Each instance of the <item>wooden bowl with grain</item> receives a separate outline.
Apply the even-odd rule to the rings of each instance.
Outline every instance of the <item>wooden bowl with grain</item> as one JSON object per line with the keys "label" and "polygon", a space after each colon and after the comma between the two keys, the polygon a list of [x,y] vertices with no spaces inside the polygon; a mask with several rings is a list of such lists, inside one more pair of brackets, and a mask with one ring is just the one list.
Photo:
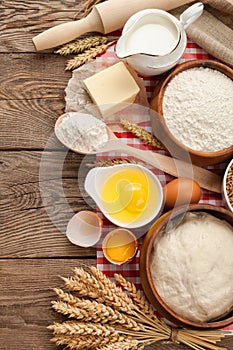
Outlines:
{"label": "wooden bowl with grain", "polygon": [[[233,80],[233,69],[221,63],[210,60],[193,60],[191,61],[185,62],[179,65],[166,76],[156,87],[153,94],[151,102],[151,117],[152,129],[155,136],[161,140],[161,141],[172,156],[188,161],[190,160],[194,164],[201,166],[211,165],[223,162],[232,157],[233,153],[233,143],[222,149],[208,151],[198,150],[192,147],[186,145],[175,137],[170,128],[169,128],[164,116],[164,96],[169,83],[180,73],[184,72],[192,68],[196,68],[200,67],[218,71]],[[226,133],[231,130],[227,127],[221,124],[221,120],[219,120],[220,126]],[[232,125],[232,110],[229,114],[229,122],[228,126]],[[177,108],[179,108],[181,101],[179,96],[179,101],[177,101]],[[180,118],[182,118],[182,110],[180,113]],[[205,93],[207,90],[204,86]],[[174,109],[172,105],[170,109]],[[197,142],[194,137],[194,142]],[[199,122],[199,129],[201,124]],[[185,108],[185,112],[188,108]],[[205,132],[208,133],[207,129]]]}
{"label": "wooden bowl with grain", "polygon": [[232,212],[233,212],[233,160],[232,158],[226,169],[224,174],[222,186],[222,191],[223,199],[227,208]]}
{"label": "wooden bowl with grain", "polygon": [[[182,316],[176,312],[165,302],[158,292],[158,286],[153,279],[153,272],[151,270],[154,266],[152,263],[155,246],[160,243],[161,232],[171,224],[171,220],[179,220],[180,216],[190,213],[200,213],[196,215],[203,215],[203,212],[211,215],[211,216],[225,221],[233,227],[233,213],[225,209],[213,205],[203,204],[194,204],[187,207],[181,206],[164,214],[152,225],[144,239],[141,249],[140,258],[140,276],[143,289],[149,301],[161,315],[177,325],[190,328],[207,330],[223,328],[233,323],[233,312],[232,308],[224,316],[217,318],[213,321],[191,321],[186,317]],[[197,298],[193,305],[189,298],[181,292],[183,285],[177,277],[176,271],[168,267],[169,258],[173,267],[180,263],[178,258],[173,264],[172,256],[172,251],[168,251],[163,256],[165,268],[172,272],[174,276],[176,293],[172,292],[176,299],[180,295],[185,296],[185,300],[181,305],[192,310],[194,305],[199,304],[198,311],[206,310],[200,299],[200,295],[204,295],[204,290],[195,286],[196,280],[192,278],[194,275],[190,272],[195,270],[190,269],[189,262],[189,257],[190,251],[185,252],[188,258],[188,269],[184,271],[183,265],[177,265],[182,272],[182,280],[189,279],[186,285],[192,292],[193,288],[198,288]],[[220,298],[222,303],[225,297],[230,299],[230,304],[232,300],[232,292],[228,291],[229,295],[227,295],[226,283],[221,290]],[[207,272],[208,279],[206,282],[208,286],[211,285],[212,290],[215,290],[216,285],[212,285],[212,279],[210,280],[211,271]],[[162,276],[167,279],[167,273],[157,275],[157,284]],[[172,286],[168,283],[162,286],[168,290]],[[204,277],[201,269],[200,274],[200,278]],[[203,261],[202,268],[207,262]],[[177,242],[175,249],[179,246]],[[210,309],[215,311],[216,307]],[[184,272],[189,270],[189,274]],[[211,231],[211,235],[215,233]],[[225,264],[224,266],[224,274],[225,272]],[[178,251],[179,255],[182,252]],[[199,277],[199,270],[197,272]],[[208,296],[213,294],[211,292]],[[216,259],[220,259],[218,256]]]}

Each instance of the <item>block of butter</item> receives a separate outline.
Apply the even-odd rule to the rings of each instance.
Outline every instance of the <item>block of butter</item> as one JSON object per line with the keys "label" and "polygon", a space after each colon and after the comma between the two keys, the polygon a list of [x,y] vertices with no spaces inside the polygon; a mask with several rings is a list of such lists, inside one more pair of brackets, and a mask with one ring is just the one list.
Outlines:
{"label": "block of butter", "polygon": [[85,89],[86,89],[94,103],[96,104],[100,112],[103,117],[107,117],[119,111],[128,106],[128,104],[133,103],[140,89],[135,80],[123,62],[119,62],[95,74],[88,78],[83,81]]}

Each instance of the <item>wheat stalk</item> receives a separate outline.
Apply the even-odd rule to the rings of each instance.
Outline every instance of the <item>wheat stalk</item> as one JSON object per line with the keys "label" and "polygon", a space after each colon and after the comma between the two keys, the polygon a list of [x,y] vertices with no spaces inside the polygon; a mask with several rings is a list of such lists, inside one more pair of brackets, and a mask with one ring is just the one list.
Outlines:
{"label": "wheat stalk", "polygon": [[98,336],[104,335],[102,336],[108,337],[111,335],[118,335],[118,334],[114,328],[108,325],[96,324],[98,325],[91,323],[84,323],[80,322],[78,323],[74,321],[65,321],[67,322],[59,323],[53,323],[55,324],[49,326],[49,329],[53,331],[55,335],[56,334],[76,334],[81,335],[86,334]]}
{"label": "wheat stalk", "polygon": [[130,313],[132,311],[129,304],[127,302],[127,295],[124,296],[125,300],[123,300],[108,290],[105,290],[103,286],[100,282],[96,282],[96,281],[89,285],[85,282],[85,277],[82,279],[78,279],[75,277],[70,277],[68,278],[63,278],[65,284],[68,289],[73,291],[78,292],[79,296],[92,298],[101,303],[102,302],[110,306],[114,306],[117,310]]}
{"label": "wheat stalk", "polygon": [[165,149],[158,139],[144,129],[133,123],[127,120],[122,119],[121,122],[123,128],[130,132],[141,140],[145,143],[159,149]]}
{"label": "wheat stalk", "polygon": [[93,266],[91,266],[90,269],[91,273],[102,286],[104,294],[108,294],[108,296],[114,300],[118,301],[128,305],[128,308],[131,313],[131,308],[133,308],[134,304],[131,298],[123,291],[121,287],[116,286],[116,284],[110,280],[107,276],[100,271],[100,270]]}
{"label": "wheat stalk", "polygon": [[95,58],[97,56],[105,52],[109,46],[114,45],[112,44],[116,41],[111,41],[111,42],[104,44],[102,44],[96,47],[91,47],[90,49],[86,50],[67,62],[66,70],[71,70],[75,69],[88,62]]}
{"label": "wheat stalk", "polygon": [[144,330],[144,326],[128,316],[112,308],[101,303],[95,302],[97,301],[83,300],[76,298],[80,300],[75,303],[70,304],[64,301],[52,301],[52,307],[58,312],[83,321],[84,322],[89,322],[105,324],[107,323],[110,325],[117,324],[122,324],[125,328],[130,329],[136,331]]}
{"label": "wheat stalk", "polygon": [[112,344],[118,342],[130,341],[132,339],[127,335],[120,335],[112,326],[97,324],[99,325],[94,325],[91,323],[78,323],[74,321],[68,321],[61,323],[55,323],[47,327],[53,332],[54,336],[52,339],[52,341],[57,343],[57,345],[69,345],[70,348],[79,349],[87,348],[88,349],[95,349],[101,345],[101,347],[107,344]]}
{"label": "wheat stalk", "polygon": [[95,167],[107,167],[122,164],[139,164],[141,163],[134,160],[118,158],[113,158],[115,159],[109,159],[101,161],[97,161],[94,163],[87,163],[86,166],[90,168]]}
{"label": "wheat stalk", "polygon": [[[125,312],[132,314],[132,310],[134,306],[133,302],[121,288],[116,286],[115,283],[111,282],[108,278],[97,269],[91,266],[91,274],[87,272],[82,268],[76,268],[74,277],[67,279],[66,286],[75,291],[79,291],[79,293],[83,293],[87,295],[86,290],[85,283],[89,288],[89,295],[95,295],[95,299],[99,302],[103,302],[110,306],[114,306],[114,308],[120,311]],[[82,286],[82,288],[79,287]]]}
{"label": "wheat stalk", "polygon": [[88,285],[84,282],[78,282],[76,278],[72,276],[67,278],[61,277],[63,280],[67,289],[73,291],[75,291],[79,293],[79,296],[93,298],[93,299],[98,298],[98,295],[96,290],[92,288],[92,285]]}
{"label": "wheat stalk", "polygon": [[64,45],[54,52],[57,54],[64,55],[75,54],[73,53],[79,54],[91,48],[99,46],[107,43],[108,39],[107,37],[98,35],[84,35],[82,36],[76,40]]}
{"label": "wheat stalk", "polygon": [[137,290],[134,284],[126,280],[122,275],[118,274],[114,274],[115,279],[125,290],[129,292],[131,297],[133,300],[133,301],[142,312],[144,312],[144,314],[149,315],[152,319],[155,317],[153,308],[152,308],[150,304],[145,297],[143,293],[139,290]]}
{"label": "wheat stalk", "polygon": [[52,302],[53,307],[56,311],[75,319],[55,324],[48,326],[55,336],[51,339],[58,345],[65,345],[72,349],[100,349],[104,350],[121,349],[144,349],[144,346],[160,341],[167,343],[182,343],[195,350],[223,350],[225,349],[215,344],[225,335],[218,331],[199,331],[184,329],[172,328],[156,317],[152,308],[143,294],[137,290],[134,284],[129,282],[121,275],[115,273],[115,280],[121,285],[118,286],[100,271],[94,267],[89,267],[88,272],[82,268],[76,268],[74,276],[67,278],[63,278],[66,286],[72,292],[66,292],[61,289],[54,289],[58,296],[59,300]]}
{"label": "wheat stalk", "polygon": [[144,345],[140,345],[137,340],[127,340],[123,342],[122,341],[120,342],[121,341],[111,344],[109,344],[103,347],[96,349],[99,350],[119,350],[119,349],[123,350],[127,350],[132,349],[130,350],[135,350],[139,349],[140,350],[144,349]]}
{"label": "wheat stalk", "polygon": [[65,345],[69,346],[70,349],[76,349],[74,350],[81,349],[95,349],[99,347],[102,348],[107,344],[112,344],[117,343],[119,339],[123,341],[122,337],[119,336],[119,335],[108,337],[99,336],[86,334],[82,336],[73,334],[63,335],[65,334],[56,334],[51,340],[51,341],[56,342],[57,345]]}

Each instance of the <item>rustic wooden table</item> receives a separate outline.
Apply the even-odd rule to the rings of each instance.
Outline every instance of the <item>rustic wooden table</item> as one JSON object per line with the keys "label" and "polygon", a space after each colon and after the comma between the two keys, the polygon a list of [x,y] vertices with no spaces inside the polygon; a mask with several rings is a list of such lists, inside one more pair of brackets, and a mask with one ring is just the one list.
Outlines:
{"label": "rustic wooden table", "polygon": [[[64,110],[64,91],[71,74],[65,71],[65,58],[53,54],[52,50],[42,53],[35,52],[31,38],[40,32],[56,24],[73,19],[80,6],[80,0],[24,0],[0,0],[1,15],[0,34],[0,198],[0,295],[1,302],[0,315],[0,350],[51,350],[57,347],[50,342],[51,334],[45,327],[60,317],[50,308],[50,302],[55,296],[52,288],[63,285],[58,275],[70,275],[74,267],[79,263],[95,264],[96,253],[94,249],[85,249],[72,245],[49,218],[47,211],[51,209],[59,225],[65,227],[66,220],[63,214],[67,207],[63,195],[56,192],[60,178],[59,166],[66,150],[55,140],[43,151],[48,139],[51,137],[56,119]],[[81,155],[70,152],[66,155],[63,167],[63,188],[71,209],[75,212],[88,207],[79,189],[78,183],[85,177],[85,165],[80,168],[78,181],[77,175],[79,167],[83,159]],[[40,194],[41,180],[39,174],[42,152],[48,159],[47,170],[46,191]],[[187,349],[183,346],[158,344],[150,349]],[[229,349],[233,349],[233,336],[221,342]],[[44,200],[46,200],[47,212],[44,206]]]}

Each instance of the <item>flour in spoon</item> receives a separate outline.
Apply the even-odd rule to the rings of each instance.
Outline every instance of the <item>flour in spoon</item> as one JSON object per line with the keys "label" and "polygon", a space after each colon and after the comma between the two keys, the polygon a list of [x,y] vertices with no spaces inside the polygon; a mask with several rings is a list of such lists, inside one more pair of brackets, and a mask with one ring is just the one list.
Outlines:
{"label": "flour in spoon", "polygon": [[201,67],[189,69],[178,74],[171,80],[166,89],[163,100],[163,115],[170,132],[184,145],[194,150],[212,152],[227,148],[233,145],[233,81],[228,77],[217,70]]}
{"label": "flour in spoon", "polygon": [[95,117],[91,115],[82,113],[74,112],[69,112],[62,120],[60,124],[56,128],[56,134],[60,141],[68,147],[78,152],[79,151],[85,153],[87,153],[101,149],[105,144],[108,140],[108,134],[105,123]]}

